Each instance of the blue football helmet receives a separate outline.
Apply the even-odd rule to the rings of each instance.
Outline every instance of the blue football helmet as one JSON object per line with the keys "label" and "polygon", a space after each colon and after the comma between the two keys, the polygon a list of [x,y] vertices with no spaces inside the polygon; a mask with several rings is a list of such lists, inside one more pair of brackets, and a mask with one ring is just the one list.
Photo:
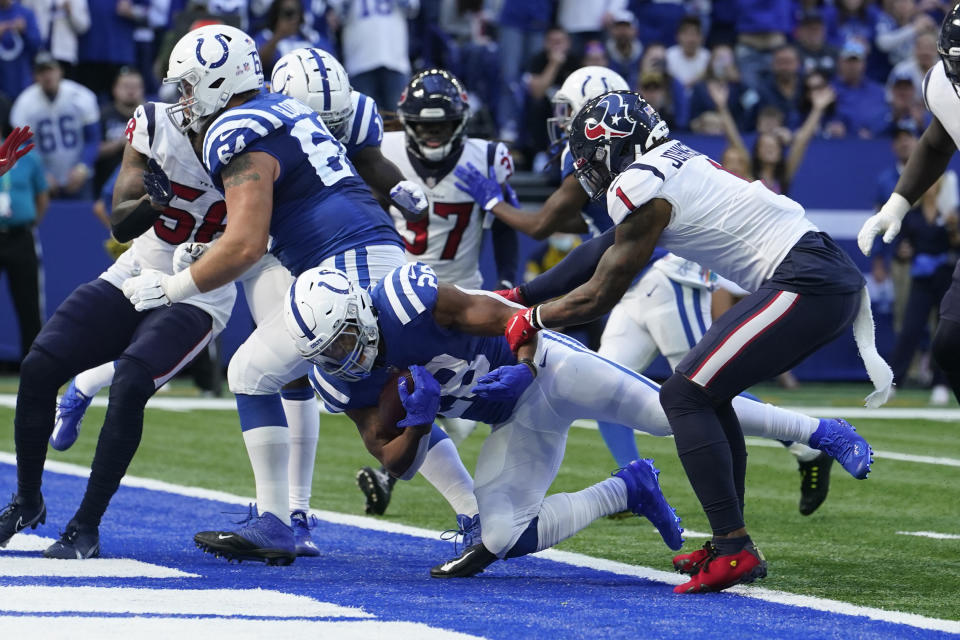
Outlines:
{"label": "blue football helmet", "polygon": [[[461,82],[450,72],[440,69],[429,69],[414,76],[402,93],[398,107],[398,117],[405,129],[407,146],[411,153],[424,160],[432,162],[441,161],[461,148],[466,134],[465,129],[469,114],[468,96]],[[450,123],[450,134],[439,137],[432,133],[428,134],[419,125],[428,125],[436,123]]]}
{"label": "blue football helmet", "polygon": [[960,86],[960,3],[947,13],[942,24],[938,40],[938,52],[944,64],[944,70],[947,77],[955,87]]}
{"label": "blue football helmet", "polygon": [[669,129],[656,110],[635,92],[625,91],[613,91],[598,96],[585,103],[569,125],[569,145],[574,158],[575,175],[590,198],[600,198],[615,177],[637,158],[663,142],[669,139]]}

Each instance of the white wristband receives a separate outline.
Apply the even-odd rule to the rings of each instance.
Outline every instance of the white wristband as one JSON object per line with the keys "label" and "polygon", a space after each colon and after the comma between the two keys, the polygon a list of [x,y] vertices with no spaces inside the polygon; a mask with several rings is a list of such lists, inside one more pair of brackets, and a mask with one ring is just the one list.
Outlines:
{"label": "white wristband", "polygon": [[187,268],[179,272],[166,280],[163,287],[165,295],[171,304],[180,302],[190,297],[201,293],[195,282],[191,273],[191,269]]}
{"label": "white wristband", "polygon": [[911,209],[911,204],[900,194],[896,192],[893,192],[881,209],[881,211],[894,214],[899,220],[903,220],[906,214]]}

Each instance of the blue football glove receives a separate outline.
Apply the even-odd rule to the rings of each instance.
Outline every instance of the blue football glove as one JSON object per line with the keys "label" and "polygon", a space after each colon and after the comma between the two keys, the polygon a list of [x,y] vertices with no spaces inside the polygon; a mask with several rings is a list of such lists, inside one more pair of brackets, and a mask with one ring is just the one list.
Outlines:
{"label": "blue football glove", "polygon": [[429,202],[421,186],[409,180],[402,180],[395,185],[390,191],[390,196],[393,203],[400,211],[405,219],[412,222],[420,219],[428,212]]}
{"label": "blue football glove", "polygon": [[397,423],[397,427],[417,426],[431,424],[436,417],[440,401],[441,387],[430,372],[421,366],[415,365],[410,367],[415,389],[411,392],[408,391],[406,377],[401,377],[398,382],[398,392],[401,402],[407,414],[405,418]]}
{"label": "blue football glove", "polygon": [[472,388],[472,392],[482,398],[499,401],[506,401],[518,399],[534,380],[534,375],[532,370],[527,364],[519,363],[515,365],[502,366],[490,372],[478,380],[478,384]]}
{"label": "blue football glove", "polygon": [[489,211],[499,203],[503,201],[503,193],[500,185],[495,178],[495,169],[490,166],[490,176],[486,177],[473,164],[468,162],[466,166],[457,165],[454,170],[454,175],[461,181],[455,182],[455,186],[470,195],[485,211]]}
{"label": "blue football glove", "polygon": [[161,206],[167,206],[174,195],[170,181],[168,177],[154,160],[150,159],[148,162],[148,169],[143,175],[143,182],[145,190],[153,204]]}

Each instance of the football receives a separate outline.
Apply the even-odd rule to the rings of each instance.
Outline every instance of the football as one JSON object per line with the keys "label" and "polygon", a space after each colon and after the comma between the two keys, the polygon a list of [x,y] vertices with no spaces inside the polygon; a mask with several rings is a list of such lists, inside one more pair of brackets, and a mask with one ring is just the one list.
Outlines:
{"label": "football", "polygon": [[388,429],[395,428],[399,431],[403,428],[396,428],[396,424],[407,416],[399,396],[398,384],[401,377],[406,378],[408,391],[412,392],[414,388],[414,381],[408,369],[396,370],[389,376],[379,396],[378,407],[382,425],[389,425]]}

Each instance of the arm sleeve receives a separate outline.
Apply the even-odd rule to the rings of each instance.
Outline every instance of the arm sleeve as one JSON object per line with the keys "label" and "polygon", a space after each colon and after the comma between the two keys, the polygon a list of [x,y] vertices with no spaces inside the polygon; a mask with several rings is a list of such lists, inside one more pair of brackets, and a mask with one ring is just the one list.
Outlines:
{"label": "arm sleeve", "polygon": [[528,304],[541,303],[569,292],[589,280],[606,250],[614,244],[616,236],[616,227],[612,227],[605,232],[578,246],[558,264],[533,280],[520,287],[522,295]]}
{"label": "arm sleeve", "polygon": [[517,280],[519,245],[517,231],[498,219],[493,222],[491,230],[493,242],[493,248],[499,283],[508,282],[512,286]]}

